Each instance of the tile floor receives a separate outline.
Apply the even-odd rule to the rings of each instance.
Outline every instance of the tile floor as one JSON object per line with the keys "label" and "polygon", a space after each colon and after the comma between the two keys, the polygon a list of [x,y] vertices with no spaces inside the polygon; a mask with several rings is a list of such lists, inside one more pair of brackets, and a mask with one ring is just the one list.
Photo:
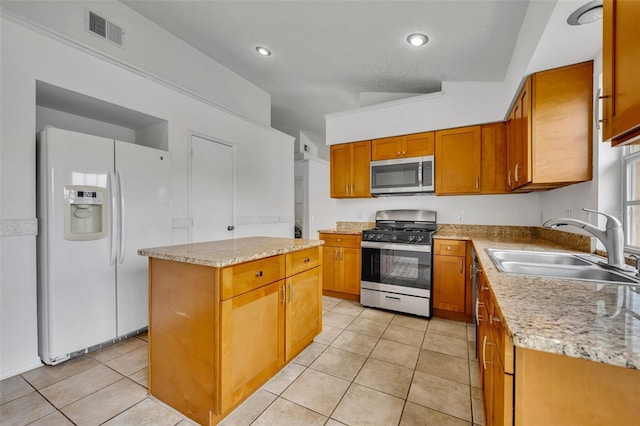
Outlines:
{"label": "tile floor", "polygon": [[[354,425],[483,425],[483,413],[473,329],[470,325],[441,319],[425,319],[366,308],[356,303],[323,296],[323,331],[308,348],[225,419],[222,425]],[[3,426],[16,425],[193,425],[191,421],[147,395],[148,350],[146,334],[53,367],[44,366],[0,382],[0,422]]]}

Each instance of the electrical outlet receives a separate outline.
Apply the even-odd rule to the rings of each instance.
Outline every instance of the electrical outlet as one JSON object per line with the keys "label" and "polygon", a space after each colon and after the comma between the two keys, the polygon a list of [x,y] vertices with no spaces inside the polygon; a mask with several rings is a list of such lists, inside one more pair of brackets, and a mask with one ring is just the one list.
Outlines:
{"label": "electrical outlet", "polygon": [[464,212],[459,212],[458,215],[458,221],[460,222],[464,222]]}

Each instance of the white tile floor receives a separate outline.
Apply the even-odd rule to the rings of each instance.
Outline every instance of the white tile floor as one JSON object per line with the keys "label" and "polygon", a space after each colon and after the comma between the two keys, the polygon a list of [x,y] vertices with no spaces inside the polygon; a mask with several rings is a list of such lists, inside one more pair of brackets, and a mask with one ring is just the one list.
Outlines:
{"label": "white tile floor", "polygon": [[[323,296],[323,331],[308,348],[225,419],[223,425],[471,425],[483,425],[482,401],[472,327],[464,323],[438,319],[425,319],[366,308],[356,303]],[[191,425],[191,421],[148,396],[147,340],[142,335],[54,367],[44,366],[0,382],[0,422],[3,426],[16,425]]]}

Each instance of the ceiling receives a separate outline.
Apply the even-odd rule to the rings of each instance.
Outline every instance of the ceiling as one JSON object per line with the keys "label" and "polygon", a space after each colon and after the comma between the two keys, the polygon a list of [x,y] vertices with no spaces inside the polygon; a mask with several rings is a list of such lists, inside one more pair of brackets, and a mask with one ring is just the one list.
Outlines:
{"label": "ceiling", "polygon": [[[272,101],[272,126],[285,131],[305,130],[323,134],[325,130],[324,114],[360,107],[360,95],[372,92],[424,94],[440,90],[442,81],[500,81],[504,79],[529,2],[525,0],[321,1],[304,0],[292,1],[190,1],[120,0],[125,4],[173,34],[269,93]],[[416,32],[426,33],[430,40],[425,46],[414,48],[406,42],[407,35]],[[268,47],[274,53],[267,57],[260,56],[254,49],[259,45]]]}

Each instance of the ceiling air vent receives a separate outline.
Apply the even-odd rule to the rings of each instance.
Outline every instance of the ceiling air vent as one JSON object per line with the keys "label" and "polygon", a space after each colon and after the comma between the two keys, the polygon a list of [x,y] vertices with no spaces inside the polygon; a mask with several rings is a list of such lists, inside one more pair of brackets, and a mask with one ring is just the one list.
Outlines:
{"label": "ceiling air vent", "polygon": [[87,13],[86,26],[86,30],[121,47],[124,47],[124,30],[119,26],[98,15],[93,12],[88,10]]}

